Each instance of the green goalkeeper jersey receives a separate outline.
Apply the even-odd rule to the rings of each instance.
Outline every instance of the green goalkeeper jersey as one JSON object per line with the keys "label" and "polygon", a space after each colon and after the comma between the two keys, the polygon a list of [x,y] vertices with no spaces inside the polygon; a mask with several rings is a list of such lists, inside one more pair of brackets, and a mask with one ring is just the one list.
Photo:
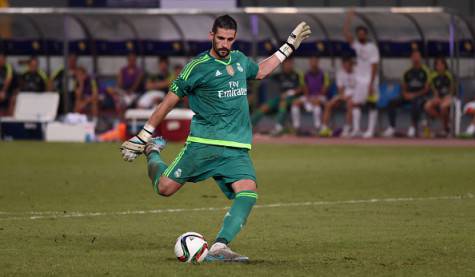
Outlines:
{"label": "green goalkeeper jersey", "polygon": [[187,141],[208,144],[250,149],[252,141],[252,127],[249,114],[249,107],[247,97],[247,79],[255,79],[258,71],[258,65],[252,61],[240,51],[231,51],[229,58],[225,60],[216,59],[207,52],[202,53],[190,61],[184,68],[181,73],[171,86],[170,91],[181,97],[188,96],[190,108],[195,114],[192,119],[189,136]]}

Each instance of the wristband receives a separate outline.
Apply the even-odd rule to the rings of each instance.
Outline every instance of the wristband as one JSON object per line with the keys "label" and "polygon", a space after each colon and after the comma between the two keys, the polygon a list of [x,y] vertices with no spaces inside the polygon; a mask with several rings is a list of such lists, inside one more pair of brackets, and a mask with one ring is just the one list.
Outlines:
{"label": "wristband", "polygon": [[142,130],[138,133],[137,137],[143,142],[145,143],[149,141],[153,135],[155,128],[151,125],[146,123]]}
{"label": "wristband", "polygon": [[292,45],[287,42],[285,42],[275,53],[276,57],[282,62],[292,54],[295,49],[294,49],[293,45]]}

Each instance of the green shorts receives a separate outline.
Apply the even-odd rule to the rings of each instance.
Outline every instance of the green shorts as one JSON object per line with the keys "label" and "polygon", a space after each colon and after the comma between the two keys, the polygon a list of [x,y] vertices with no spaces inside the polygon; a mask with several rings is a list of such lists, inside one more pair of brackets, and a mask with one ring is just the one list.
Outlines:
{"label": "green shorts", "polygon": [[256,182],[256,176],[254,167],[248,153],[248,149],[211,145],[191,142],[187,142],[182,150],[165,171],[163,175],[181,184],[188,182],[200,182],[212,176],[228,199],[234,199],[235,194],[231,186],[235,182],[240,180],[249,179]]}

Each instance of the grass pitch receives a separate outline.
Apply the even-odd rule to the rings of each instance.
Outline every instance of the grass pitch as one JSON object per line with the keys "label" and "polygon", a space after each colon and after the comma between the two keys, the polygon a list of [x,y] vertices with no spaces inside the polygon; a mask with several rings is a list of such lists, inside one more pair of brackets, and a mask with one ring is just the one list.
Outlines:
{"label": "grass pitch", "polygon": [[[222,208],[230,204],[211,180],[197,184],[188,184],[173,197],[165,198],[155,195],[147,178],[144,157],[130,164],[121,160],[117,144],[53,144],[22,142],[2,143],[0,149],[0,275],[11,276],[312,276],[475,276],[475,219],[475,148],[344,146],[325,146],[255,145],[252,154],[259,180],[259,207],[253,211],[246,226],[232,245],[233,249],[249,256],[251,264],[210,264],[192,265],[179,263],[174,257],[173,246],[177,236],[187,231],[201,232],[211,242],[218,231],[225,212]],[[165,160],[170,161],[182,146],[171,144],[163,153]],[[220,209],[190,211],[186,209],[213,207]]]}

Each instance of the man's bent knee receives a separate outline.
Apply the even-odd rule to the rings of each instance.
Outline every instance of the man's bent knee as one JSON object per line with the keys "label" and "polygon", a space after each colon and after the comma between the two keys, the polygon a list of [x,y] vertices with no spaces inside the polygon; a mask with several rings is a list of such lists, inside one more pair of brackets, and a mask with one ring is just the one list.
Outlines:
{"label": "man's bent knee", "polygon": [[162,176],[159,181],[157,193],[162,196],[167,197],[172,195],[181,188],[182,185],[171,179],[167,177]]}
{"label": "man's bent knee", "polygon": [[257,191],[257,186],[254,180],[248,179],[244,180],[241,180],[237,181],[232,184],[232,187],[235,193],[237,193],[241,191]]}

